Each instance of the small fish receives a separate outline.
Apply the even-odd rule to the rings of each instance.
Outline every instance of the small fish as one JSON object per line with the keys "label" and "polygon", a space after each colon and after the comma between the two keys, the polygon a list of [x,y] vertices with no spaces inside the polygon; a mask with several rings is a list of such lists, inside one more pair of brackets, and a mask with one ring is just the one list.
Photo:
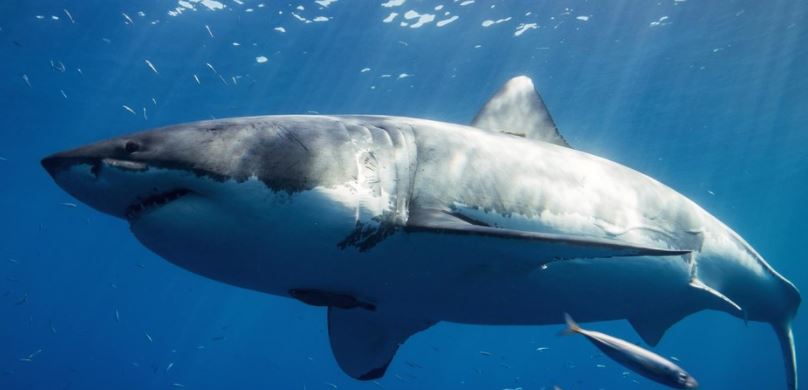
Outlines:
{"label": "small fish", "polygon": [[167,372],[171,370],[174,365],[174,362],[170,362],[167,366],[165,371]]}
{"label": "small fish", "polygon": [[52,334],[56,334],[57,332],[55,327],[51,321],[50,324],[50,330]]}
{"label": "small fish", "polygon": [[212,64],[208,63],[206,63],[206,66],[210,69],[215,73],[218,73]]}
{"label": "small fish", "polygon": [[152,97],[151,99],[154,105],[157,105],[157,101],[156,98]]}
{"label": "small fish", "polygon": [[60,92],[64,99],[67,99],[68,98],[64,90],[60,90]]}
{"label": "small fish", "polygon": [[19,306],[20,305],[27,303],[28,295],[27,293],[23,295],[15,304]]}
{"label": "small fish", "polygon": [[126,24],[132,24],[134,23],[132,19],[125,13],[122,13],[122,15],[128,23]]}
{"label": "small fish", "polygon": [[694,389],[698,387],[698,382],[684,370],[672,362],[654,353],[636,345],[615,337],[610,336],[603,333],[583,329],[579,327],[569,315],[565,313],[567,328],[564,332],[565,335],[580,334],[584,336],[606,355],[630,369],[647,378],[670,387],[682,389]]}
{"label": "small fish", "polygon": [[60,205],[71,208],[75,208],[78,206],[74,203],[66,202],[64,202]]}
{"label": "small fish", "polygon": [[29,78],[27,74],[23,74],[22,77],[22,78],[28,87],[32,87],[31,83],[30,82]]}
{"label": "small fish", "polygon": [[548,347],[540,347],[536,348],[536,351],[542,352],[551,349]]}
{"label": "small fish", "polygon": [[325,384],[333,388],[333,389],[337,389],[338,387],[337,385],[329,382],[324,382],[324,384]]}
{"label": "small fish", "polygon": [[116,321],[116,322],[120,322],[120,315],[118,310],[116,308],[114,311],[114,317]]}
{"label": "small fish", "polygon": [[491,352],[483,351],[479,351],[479,354],[483,356],[492,356],[492,353]]}
{"label": "small fish", "polygon": [[133,109],[126,105],[122,105],[122,108],[134,115],[136,115],[136,113]]}
{"label": "small fish", "polygon": [[65,14],[68,18],[72,24],[75,24],[75,21],[71,14],[67,9],[63,9],[63,10]]}
{"label": "small fish", "polygon": [[185,384],[184,386],[183,384],[174,382],[174,383],[171,384],[172,387],[177,388],[185,388]]}
{"label": "small fish", "polygon": [[58,61],[50,60],[50,64],[52,68],[53,69],[61,73],[65,72],[66,70],[66,66],[60,61]]}
{"label": "small fish", "polygon": [[144,60],[146,64],[155,74],[159,74],[158,70],[156,68],[152,62],[147,59]]}
{"label": "small fish", "polygon": [[213,33],[212,32],[210,27],[208,26],[210,25],[205,25],[205,27],[211,38],[215,38]]}
{"label": "small fish", "polygon": [[197,84],[200,85],[201,85],[201,83],[199,77],[195,74],[193,74],[193,77]]}
{"label": "small fish", "polygon": [[149,342],[153,342],[153,340],[151,336],[148,332],[144,332],[145,337],[146,337]]}
{"label": "small fish", "polygon": [[31,360],[43,351],[41,348],[36,351],[32,353],[27,356],[27,359]]}
{"label": "small fish", "polygon": [[148,120],[147,111],[146,107],[144,107],[142,108],[144,120]]}

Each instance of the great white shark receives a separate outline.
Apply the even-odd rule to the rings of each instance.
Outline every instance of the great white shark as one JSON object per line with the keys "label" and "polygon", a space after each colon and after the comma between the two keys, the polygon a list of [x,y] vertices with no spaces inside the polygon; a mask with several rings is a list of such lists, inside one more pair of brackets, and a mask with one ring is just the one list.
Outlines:
{"label": "great white shark", "polygon": [[79,200],[100,211],[126,220],[137,239],[150,250],[182,268],[224,283],[327,307],[330,344],[338,365],[350,376],[364,380],[382,377],[401,342],[440,321],[475,324],[563,324],[565,311],[583,322],[627,319],[646,343],[655,346],[670,326],[692,313],[707,309],[723,311],[744,320],[770,323],[778,337],[785,361],[788,388],[797,389],[796,361],[791,322],[801,301],[800,292],[734,231],[685,196],[647,176],[623,165],[571,148],[559,132],[529,77],[512,78],[487,102],[469,126],[407,117],[354,115],[301,115],[244,117],[187,123],[118,137],[49,156],[41,163],[59,186]]}

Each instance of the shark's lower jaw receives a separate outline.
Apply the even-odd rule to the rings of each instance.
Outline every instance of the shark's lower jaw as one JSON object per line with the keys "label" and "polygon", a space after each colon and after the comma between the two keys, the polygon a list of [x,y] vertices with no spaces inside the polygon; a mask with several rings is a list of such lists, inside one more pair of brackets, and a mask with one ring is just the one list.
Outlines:
{"label": "shark's lower jaw", "polygon": [[184,188],[180,188],[172,190],[152,195],[151,195],[128,206],[124,214],[125,218],[130,222],[134,222],[142,216],[146,214],[186,196],[193,192]]}

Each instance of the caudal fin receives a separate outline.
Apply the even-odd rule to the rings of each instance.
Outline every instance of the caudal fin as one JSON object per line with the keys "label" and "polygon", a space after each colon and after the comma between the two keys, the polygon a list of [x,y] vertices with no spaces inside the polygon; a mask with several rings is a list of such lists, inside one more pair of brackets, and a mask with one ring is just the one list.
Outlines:
{"label": "caudal fin", "polygon": [[787,385],[789,390],[797,390],[798,388],[797,368],[795,347],[794,342],[793,333],[790,321],[786,321],[782,323],[772,323],[773,328],[779,340],[785,365]]}
{"label": "caudal fin", "polygon": [[581,329],[568,313],[564,313],[565,319],[565,320],[567,327],[564,331],[562,331],[561,335],[571,335],[576,333],[580,333]]}

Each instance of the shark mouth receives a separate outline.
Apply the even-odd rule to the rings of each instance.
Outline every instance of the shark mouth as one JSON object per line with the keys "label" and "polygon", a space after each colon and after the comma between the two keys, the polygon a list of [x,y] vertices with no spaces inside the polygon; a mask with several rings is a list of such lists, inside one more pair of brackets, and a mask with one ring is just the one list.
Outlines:
{"label": "shark mouth", "polygon": [[175,201],[191,193],[190,190],[180,188],[178,189],[152,195],[128,206],[125,212],[126,219],[132,221],[146,213],[154,210],[167,204]]}

